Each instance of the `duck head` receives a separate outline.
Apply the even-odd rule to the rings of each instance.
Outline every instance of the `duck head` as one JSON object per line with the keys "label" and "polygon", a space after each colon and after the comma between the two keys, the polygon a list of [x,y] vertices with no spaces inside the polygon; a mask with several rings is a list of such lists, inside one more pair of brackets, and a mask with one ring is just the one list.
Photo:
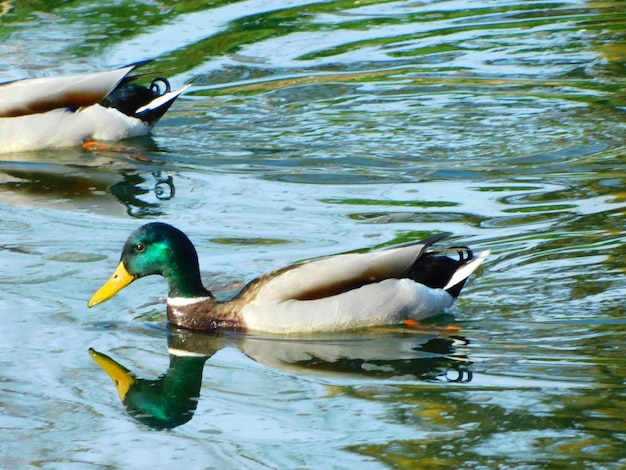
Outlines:
{"label": "duck head", "polygon": [[125,243],[119,263],[110,279],[93,295],[88,304],[89,308],[109,299],[138,278],[153,275],[162,275],[169,284],[169,297],[193,298],[200,296],[212,296],[203,286],[201,280],[197,253],[191,241],[183,232],[168,224],[156,222],[144,225],[133,232]]}

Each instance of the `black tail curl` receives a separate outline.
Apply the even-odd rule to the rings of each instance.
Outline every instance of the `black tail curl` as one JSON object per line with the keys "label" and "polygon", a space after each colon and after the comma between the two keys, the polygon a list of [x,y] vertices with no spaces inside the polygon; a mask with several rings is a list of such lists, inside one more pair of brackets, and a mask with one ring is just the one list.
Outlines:
{"label": "black tail curl", "polygon": [[159,77],[153,79],[149,87],[135,84],[127,80],[124,81],[100,103],[102,106],[114,108],[125,114],[125,115],[138,118],[150,125],[154,124],[168,109],[172,102],[165,103],[157,108],[145,110],[139,113],[137,111],[157,98],[171,91],[171,87],[169,81],[165,78]]}
{"label": "black tail curl", "polygon": [[[469,247],[461,246],[459,247],[451,247],[445,250],[428,252],[423,253],[409,269],[406,273],[406,277],[432,288],[442,288],[446,286],[456,271],[475,257],[472,251]],[[455,298],[459,295],[465,283],[465,280],[449,288],[447,292]],[[444,254],[451,251],[456,251],[459,259],[454,259]]]}
{"label": "black tail curl", "polygon": [[[171,87],[169,82],[166,78],[162,77],[156,77],[151,83],[149,89],[154,93],[155,97],[163,95],[163,94],[171,92]],[[162,92],[159,83],[163,83],[164,89]]]}

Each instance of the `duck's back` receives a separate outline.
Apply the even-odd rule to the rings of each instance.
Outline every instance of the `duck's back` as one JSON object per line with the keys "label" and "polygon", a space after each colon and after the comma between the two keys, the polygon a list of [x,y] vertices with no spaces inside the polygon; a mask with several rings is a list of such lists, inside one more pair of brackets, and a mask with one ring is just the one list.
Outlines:
{"label": "duck's back", "polygon": [[287,300],[313,300],[339,294],[374,282],[378,282],[390,278],[401,278],[422,254],[429,244],[422,242],[410,245],[368,253],[353,253],[337,255],[293,265],[267,274],[256,279],[249,284],[242,294],[249,299],[264,302]]}
{"label": "duck's back", "polygon": [[9,118],[46,112],[58,108],[75,108],[92,105],[101,101],[113,90],[135,66],[130,66],[119,69],[78,76],[50,77],[27,79],[0,84],[0,118]]}

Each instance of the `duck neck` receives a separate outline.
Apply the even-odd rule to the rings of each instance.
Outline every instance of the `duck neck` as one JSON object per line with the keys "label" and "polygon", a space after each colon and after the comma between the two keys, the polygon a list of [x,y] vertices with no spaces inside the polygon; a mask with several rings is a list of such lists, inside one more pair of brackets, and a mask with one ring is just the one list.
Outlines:
{"label": "duck neck", "polygon": [[202,283],[199,268],[194,266],[195,270],[188,267],[185,269],[170,269],[162,273],[168,283],[169,289],[168,298],[178,298],[191,299],[213,297],[210,291],[205,288]]}

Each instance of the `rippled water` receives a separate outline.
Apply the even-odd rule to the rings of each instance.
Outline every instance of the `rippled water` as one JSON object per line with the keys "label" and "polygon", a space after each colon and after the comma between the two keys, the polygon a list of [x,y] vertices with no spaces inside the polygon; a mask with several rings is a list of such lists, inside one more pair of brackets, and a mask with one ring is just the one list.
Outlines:
{"label": "rippled water", "polygon": [[[126,141],[110,152],[69,149],[2,155],[0,162],[0,309],[2,313],[0,395],[0,459],[3,467],[84,468],[186,465],[190,468],[541,468],[545,467],[620,468],[626,465],[624,314],[626,100],[624,96],[626,3],[501,1],[309,2],[120,2],[110,5],[79,1],[27,5],[10,0],[0,5],[0,62],[4,78],[95,71],[153,57],[146,69],[170,77],[175,87],[192,81],[191,91],[174,105],[149,138]],[[450,234],[452,241],[494,251],[487,264],[465,289],[452,316],[442,316],[422,330],[386,328],[351,334],[295,338],[167,333],[163,301],[166,286],[156,278],[142,280],[102,306],[87,310],[86,301],[112,271],[127,233],[146,220],[165,220],[185,230],[197,245],[208,284],[222,296],[258,274],[299,259],[391,245],[436,233]],[[156,424],[120,401],[112,382],[89,356],[91,347],[137,374],[137,393],[156,394],[161,407],[171,406],[164,384],[176,383],[185,406],[168,410],[179,422]]]}

